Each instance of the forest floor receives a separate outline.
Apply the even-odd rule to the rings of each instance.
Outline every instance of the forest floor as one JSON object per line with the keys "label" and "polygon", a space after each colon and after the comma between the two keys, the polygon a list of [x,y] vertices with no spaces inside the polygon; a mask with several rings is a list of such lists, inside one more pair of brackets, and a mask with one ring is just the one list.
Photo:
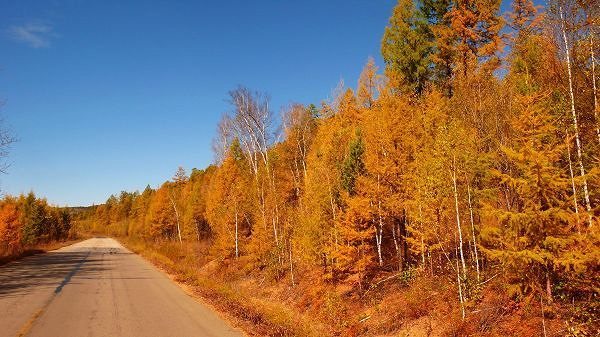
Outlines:
{"label": "forest floor", "polygon": [[451,275],[430,276],[426,271],[416,270],[407,273],[383,275],[371,281],[371,288],[359,291],[349,285],[324,282],[320,271],[299,271],[293,286],[290,278],[271,279],[253,270],[252,264],[242,258],[238,260],[208,260],[208,244],[166,242],[149,244],[143,241],[130,238],[119,238],[120,242],[133,251],[141,255],[166,272],[195,296],[199,296],[252,336],[503,336],[564,336],[571,332],[573,336],[596,336],[590,333],[598,324],[597,317],[582,317],[590,322],[585,327],[570,320],[576,307],[557,302],[543,308],[544,316],[539,301],[532,298],[515,301],[508,296],[501,277],[492,277],[484,286],[472,291],[472,300],[465,306],[466,318],[462,319],[455,283]]}

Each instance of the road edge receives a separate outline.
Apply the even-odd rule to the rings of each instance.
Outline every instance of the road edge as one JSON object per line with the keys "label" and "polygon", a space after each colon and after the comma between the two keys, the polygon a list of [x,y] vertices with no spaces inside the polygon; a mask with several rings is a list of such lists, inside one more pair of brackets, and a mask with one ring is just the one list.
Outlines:
{"label": "road edge", "polygon": [[243,336],[247,337],[254,336],[248,332],[244,323],[237,317],[217,307],[211,303],[201,294],[200,287],[188,284],[178,279],[178,275],[161,266],[144,253],[134,249],[119,238],[115,237],[111,237],[128,250],[140,257],[145,261],[149,263],[150,265],[163,274],[182,290],[187,295],[199,303],[209,308],[220,318],[242,333]]}

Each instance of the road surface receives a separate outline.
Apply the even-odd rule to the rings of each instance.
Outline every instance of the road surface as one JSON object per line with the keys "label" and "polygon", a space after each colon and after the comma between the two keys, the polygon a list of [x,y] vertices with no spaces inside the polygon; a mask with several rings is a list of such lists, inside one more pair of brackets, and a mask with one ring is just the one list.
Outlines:
{"label": "road surface", "polygon": [[119,336],[129,337],[174,336],[179,337],[194,336],[215,336],[222,337],[243,335],[233,328],[208,307],[189,296],[165,275],[139,256],[127,250],[116,241],[109,238],[93,238],[58,250],[26,258],[0,267],[0,337],[27,336],[35,337],[44,336],[52,337]]}

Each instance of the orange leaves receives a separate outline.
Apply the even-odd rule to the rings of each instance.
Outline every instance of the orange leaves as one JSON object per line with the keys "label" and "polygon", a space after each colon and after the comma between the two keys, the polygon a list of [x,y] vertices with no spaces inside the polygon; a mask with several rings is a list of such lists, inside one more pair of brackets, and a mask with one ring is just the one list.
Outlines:
{"label": "orange leaves", "polygon": [[489,73],[493,72],[499,66],[497,54],[502,50],[502,42],[500,36],[500,31],[503,26],[503,20],[499,13],[500,5],[500,1],[496,0],[463,0],[457,2],[448,14],[450,21],[450,26],[446,28],[451,31],[455,39],[456,43],[453,48],[457,51],[458,62],[462,75],[466,77],[470,72],[477,69],[481,66],[483,70]]}
{"label": "orange leaves", "polygon": [[20,246],[21,236],[21,214],[18,209],[18,206],[15,199],[5,199],[0,205],[0,242],[2,245],[0,248],[11,253],[15,251]]}
{"label": "orange leaves", "polygon": [[374,212],[369,199],[361,197],[346,198],[347,207],[337,227],[339,234],[339,240],[337,244],[337,267],[339,270],[359,274],[359,283],[366,270],[375,259],[375,253],[373,245],[374,229],[372,225],[372,220],[374,217]]}
{"label": "orange leaves", "polygon": [[373,58],[370,56],[360,75],[358,83],[357,93],[357,97],[358,103],[361,107],[370,108],[373,104],[375,100],[377,92],[380,88],[381,84],[381,76],[377,74],[378,69]]}
{"label": "orange leaves", "polygon": [[156,192],[149,206],[147,218],[151,235],[156,238],[174,238],[176,234],[176,222],[175,213],[170,199],[168,183],[164,183]]}
{"label": "orange leaves", "polygon": [[7,196],[0,200],[0,256],[4,254],[13,254],[18,252],[26,247],[30,247],[39,243],[55,240],[61,240],[67,238],[71,229],[71,215],[67,209],[55,207],[48,205],[45,199],[36,198],[31,191],[27,196],[22,195],[17,198]]}

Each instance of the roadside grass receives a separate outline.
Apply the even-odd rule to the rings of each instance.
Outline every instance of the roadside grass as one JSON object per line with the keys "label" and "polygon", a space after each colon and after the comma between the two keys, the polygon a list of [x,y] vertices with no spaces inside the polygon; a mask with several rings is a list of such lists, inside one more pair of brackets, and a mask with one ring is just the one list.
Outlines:
{"label": "roadside grass", "polygon": [[202,250],[209,248],[186,244],[181,245],[175,242],[162,242],[151,245],[139,239],[120,237],[119,241],[132,251],[139,254],[169,274],[178,282],[182,283],[194,294],[202,298],[251,336],[326,336],[330,334],[320,322],[312,320],[275,299],[266,298],[248,288],[240,286],[240,282],[234,282],[223,280],[222,275],[212,274],[205,266],[212,264],[206,258],[208,252]]}
{"label": "roadside grass", "polygon": [[[290,278],[269,279],[262,273],[253,269],[252,262],[242,257],[238,260],[228,259],[211,260],[209,252],[210,243],[146,242],[141,239],[121,237],[120,241],[129,249],[139,254],[169,274],[189,291],[203,299],[251,336],[469,336],[523,336],[540,335],[543,323],[549,332],[564,335],[570,327],[564,327],[571,309],[569,305],[557,301],[544,307],[544,321],[541,316],[539,301],[518,301],[507,295],[506,281],[486,275],[486,279],[492,279],[485,286],[473,293],[467,304],[466,318],[462,319],[455,286],[449,274],[431,275],[430,271],[411,269],[409,278],[402,273],[390,273],[370,282],[377,285],[360,291],[347,285],[324,282],[322,271],[298,268],[296,283],[292,287]],[[594,318],[590,315],[591,326],[585,330],[592,331],[595,324]]]}

